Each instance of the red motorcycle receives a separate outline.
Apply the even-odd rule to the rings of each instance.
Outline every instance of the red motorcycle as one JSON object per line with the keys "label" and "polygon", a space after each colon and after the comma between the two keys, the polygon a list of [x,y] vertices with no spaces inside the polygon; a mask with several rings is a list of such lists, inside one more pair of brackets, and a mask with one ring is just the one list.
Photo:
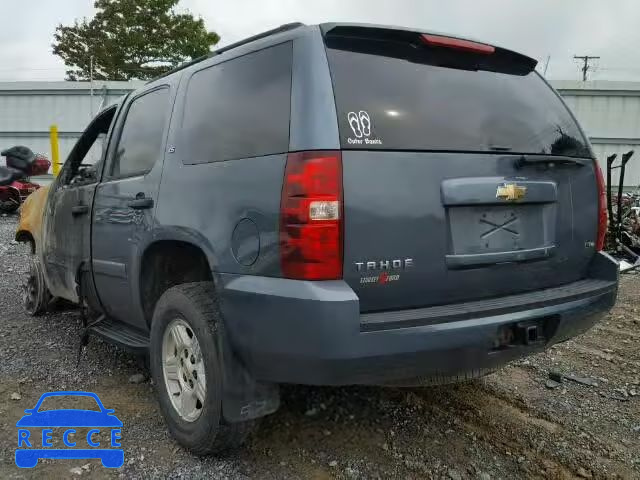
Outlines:
{"label": "red motorcycle", "polygon": [[6,167],[0,166],[0,211],[7,213],[15,212],[28,196],[41,186],[30,181],[30,177],[34,175],[42,175],[47,173],[51,164],[49,160],[43,156],[34,154],[28,147],[20,146],[17,146],[1,151],[0,156],[6,157]]}

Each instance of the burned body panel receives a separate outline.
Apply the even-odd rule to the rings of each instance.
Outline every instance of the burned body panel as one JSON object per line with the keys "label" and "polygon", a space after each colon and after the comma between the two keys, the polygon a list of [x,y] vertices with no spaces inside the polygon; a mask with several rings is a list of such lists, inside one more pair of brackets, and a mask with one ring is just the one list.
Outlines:
{"label": "burned body panel", "polygon": [[[42,247],[40,255],[44,276],[51,294],[75,303],[79,302],[79,290],[83,268],[91,259],[91,212],[95,190],[98,184],[100,167],[102,163],[101,151],[104,141],[112,123],[118,106],[113,105],[101,112],[89,125],[74,147],[58,176],[50,187],[44,212],[42,227]],[[82,163],[89,161],[95,149],[99,150],[96,164]],[[84,280],[90,280],[93,276],[87,275]]]}
{"label": "burned body panel", "polygon": [[32,241],[33,254],[41,247],[42,233],[42,227],[43,217],[50,186],[44,186],[39,189],[28,197],[22,206],[18,226],[16,232],[16,241]]}
{"label": "burned body panel", "polygon": [[89,210],[92,203],[96,184],[72,187],[65,186],[51,191],[50,198],[45,211],[44,228],[45,236],[43,244],[42,257],[46,280],[52,295],[64,298],[75,303],[79,301],[77,287],[77,281],[81,264],[90,258],[90,237],[91,227]]}

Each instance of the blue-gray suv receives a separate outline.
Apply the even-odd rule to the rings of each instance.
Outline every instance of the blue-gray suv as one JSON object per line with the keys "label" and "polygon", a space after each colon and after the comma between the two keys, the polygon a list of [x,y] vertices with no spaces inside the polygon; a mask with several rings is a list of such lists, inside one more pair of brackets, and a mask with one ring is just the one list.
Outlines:
{"label": "blue-gray suv", "polygon": [[279,408],[278,384],[415,386],[471,379],[584,332],[607,313],[616,300],[618,265],[602,251],[607,224],[602,176],[587,138],[562,99],[535,70],[536,60],[506,49],[456,37],[401,28],[352,24],[289,25],[225,47],[154,80],[96,116],[77,144],[49,193],[29,288],[31,311],[38,314],[52,295],[84,305],[88,332],[148,355],[161,409],[175,439],[199,455],[240,445],[256,419]]}

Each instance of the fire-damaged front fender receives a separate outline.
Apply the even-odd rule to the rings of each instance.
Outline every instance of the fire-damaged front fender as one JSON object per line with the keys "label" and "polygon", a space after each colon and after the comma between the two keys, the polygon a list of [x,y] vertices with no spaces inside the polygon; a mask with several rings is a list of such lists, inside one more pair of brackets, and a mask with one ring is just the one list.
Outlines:
{"label": "fire-damaged front fender", "polygon": [[41,245],[43,216],[49,192],[49,186],[44,186],[29,195],[23,204],[21,209],[18,226],[16,231],[15,240],[19,242],[27,242],[31,243],[32,253],[36,253]]}

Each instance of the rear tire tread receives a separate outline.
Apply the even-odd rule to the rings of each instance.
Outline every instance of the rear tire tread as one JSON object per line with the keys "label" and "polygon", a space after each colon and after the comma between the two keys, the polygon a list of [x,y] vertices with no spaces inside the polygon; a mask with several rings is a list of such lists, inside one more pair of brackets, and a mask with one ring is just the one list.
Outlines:
{"label": "rear tire tread", "polygon": [[[196,282],[174,286],[166,291],[159,300],[156,306],[156,312],[165,310],[171,307],[168,298],[174,295],[183,295],[202,316],[206,318],[209,331],[214,339],[221,333],[221,315],[213,282]],[[210,425],[208,434],[199,443],[188,446],[189,450],[196,455],[205,455],[221,453],[240,447],[245,441],[255,426],[256,421],[249,421],[233,423],[226,422],[220,411],[219,423]],[[165,388],[163,382],[158,382],[157,389]],[[167,395],[164,390],[158,394]]]}
{"label": "rear tire tread", "polygon": [[22,288],[29,288],[29,282],[32,278],[35,283],[36,291],[33,308],[30,309],[25,303],[24,307],[28,314],[32,316],[38,316],[46,312],[52,297],[47,287],[41,265],[37,257],[34,254],[29,260],[29,271],[25,280],[25,284]]}

